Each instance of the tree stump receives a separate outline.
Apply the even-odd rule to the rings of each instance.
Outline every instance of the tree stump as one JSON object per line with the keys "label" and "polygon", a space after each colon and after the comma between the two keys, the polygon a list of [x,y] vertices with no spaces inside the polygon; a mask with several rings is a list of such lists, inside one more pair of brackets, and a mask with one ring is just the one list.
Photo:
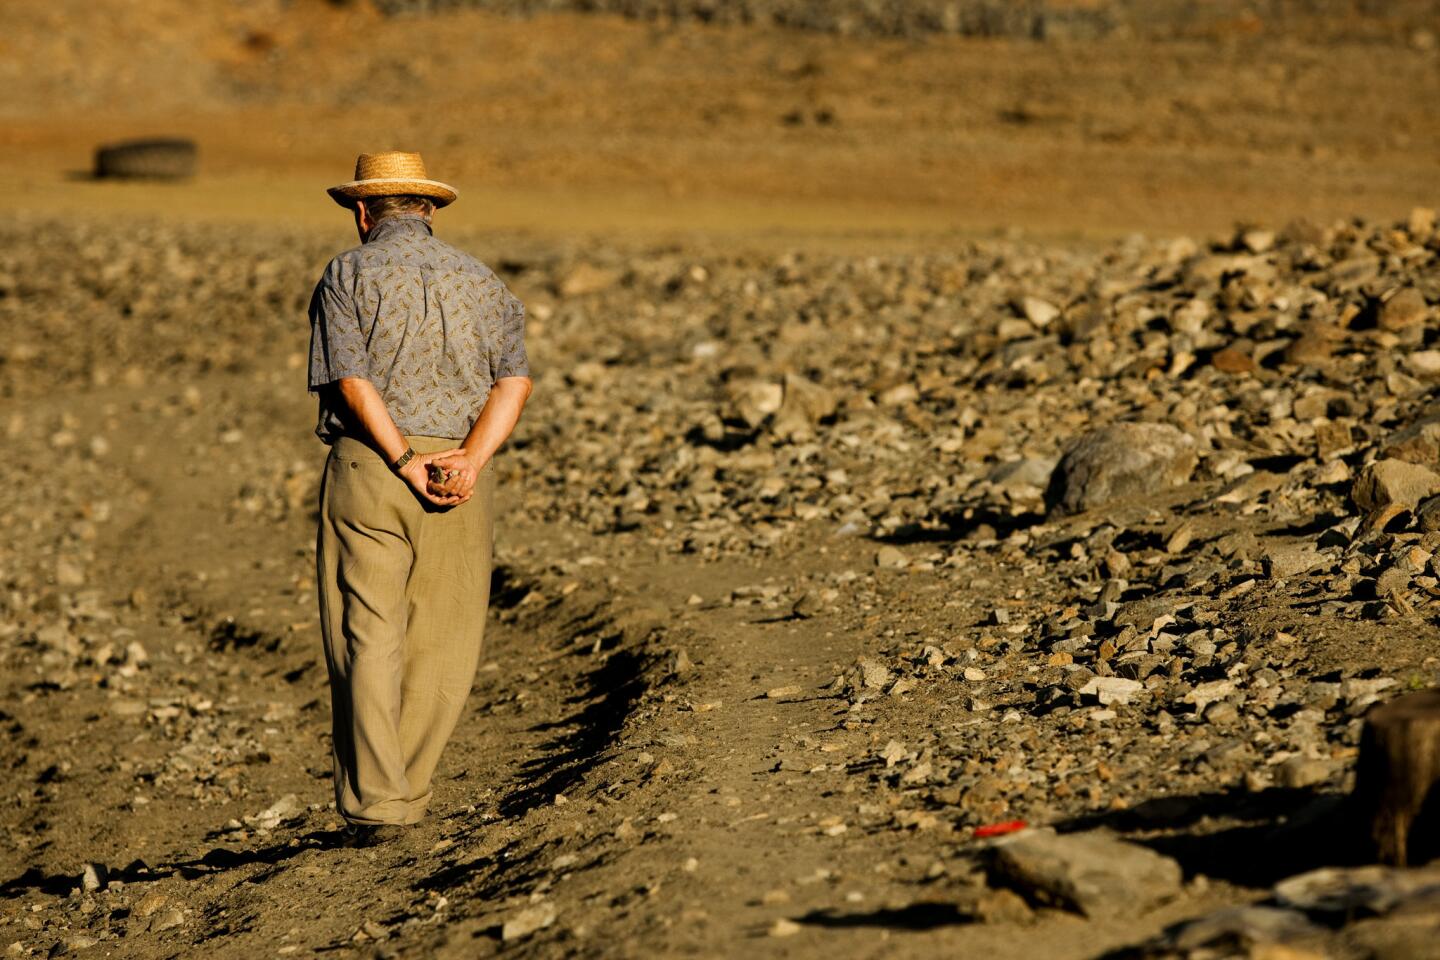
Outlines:
{"label": "tree stump", "polygon": [[1401,867],[1423,863],[1440,855],[1440,689],[1403,696],[1368,712],[1363,730],[1354,795],[1357,812],[1366,818],[1374,852],[1380,862]]}

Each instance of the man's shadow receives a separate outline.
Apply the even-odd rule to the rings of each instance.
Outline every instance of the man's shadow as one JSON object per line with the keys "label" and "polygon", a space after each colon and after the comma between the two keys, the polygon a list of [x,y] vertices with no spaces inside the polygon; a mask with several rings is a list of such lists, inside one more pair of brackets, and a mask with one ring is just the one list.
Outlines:
{"label": "man's shadow", "polygon": [[[276,865],[307,851],[340,849],[347,845],[348,837],[344,830],[325,830],[321,829],[266,846],[237,850],[217,846],[199,857],[168,859],[152,866],[141,859],[134,859],[127,866],[107,872],[105,880],[119,880],[128,885],[152,882],[176,875],[188,880],[226,872],[254,864]],[[47,874],[40,867],[31,866],[18,876],[0,884],[0,899],[11,900],[32,890],[63,898],[82,883],[75,874]]]}

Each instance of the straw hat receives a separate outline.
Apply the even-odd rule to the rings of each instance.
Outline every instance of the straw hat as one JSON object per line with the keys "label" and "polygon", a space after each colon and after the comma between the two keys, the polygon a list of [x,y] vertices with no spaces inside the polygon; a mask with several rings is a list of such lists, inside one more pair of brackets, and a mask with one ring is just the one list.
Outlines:
{"label": "straw hat", "polygon": [[418,153],[399,151],[385,151],[372,154],[362,154],[357,159],[353,180],[328,189],[329,195],[342,206],[352,207],[356,200],[389,195],[415,195],[432,199],[439,208],[456,200],[458,192],[453,186],[428,178],[423,160]]}

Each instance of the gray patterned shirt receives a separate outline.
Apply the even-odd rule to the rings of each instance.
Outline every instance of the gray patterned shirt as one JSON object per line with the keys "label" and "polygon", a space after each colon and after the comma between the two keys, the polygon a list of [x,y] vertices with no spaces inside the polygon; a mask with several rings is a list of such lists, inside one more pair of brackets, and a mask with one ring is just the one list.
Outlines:
{"label": "gray patterned shirt", "polygon": [[[489,268],[470,256],[433,237],[430,226],[420,216],[400,214],[377,222],[364,244],[338,255],[328,264],[312,298],[309,314],[312,328],[308,388],[313,392],[344,377],[366,378],[375,385],[402,434],[464,439],[488,398],[492,384],[499,378],[530,375],[524,340],[524,308]],[[340,412],[327,405],[328,392],[321,394],[317,434],[328,444],[345,432]]]}

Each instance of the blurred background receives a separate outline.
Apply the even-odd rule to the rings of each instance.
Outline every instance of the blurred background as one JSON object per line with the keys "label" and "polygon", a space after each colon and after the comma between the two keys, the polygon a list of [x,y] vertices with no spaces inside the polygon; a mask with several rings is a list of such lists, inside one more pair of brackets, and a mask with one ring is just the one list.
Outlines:
{"label": "blurred background", "polygon": [[[458,184],[467,199],[446,216],[469,225],[541,231],[601,230],[922,234],[1005,229],[1107,237],[1135,230],[1166,233],[1224,228],[1237,219],[1399,215],[1434,198],[1440,137],[1437,0],[473,0],[7,0],[0,15],[0,161],[10,209],[153,211],[180,217],[334,221],[323,187],[348,178],[357,152],[388,148],[420,149],[436,176]],[[143,135],[191,137],[199,146],[199,175],[183,185],[121,184],[87,179],[96,145]]]}

